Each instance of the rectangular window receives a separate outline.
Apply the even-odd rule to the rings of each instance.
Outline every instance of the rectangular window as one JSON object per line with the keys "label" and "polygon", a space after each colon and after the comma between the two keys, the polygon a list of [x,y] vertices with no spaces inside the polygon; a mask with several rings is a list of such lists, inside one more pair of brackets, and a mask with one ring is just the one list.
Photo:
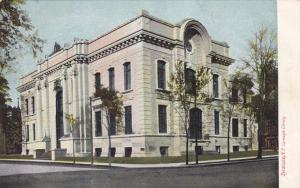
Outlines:
{"label": "rectangular window", "polygon": [[125,134],[131,134],[132,132],[132,111],[131,106],[126,106],[125,109]]}
{"label": "rectangular window", "polygon": [[239,133],[238,124],[238,119],[232,119],[232,137],[238,137],[238,131]]}
{"label": "rectangular window", "polygon": [[244,146],[244,150],[247,151],[248,151],[248,146]]}
{"label": "rectangular window", "polygon": [[233,146],[233,152],[239,152],[239,146]]}
{"label": "rectangular window", "polygon": [[214,98],[218,98],[219,96],[219,90],[218,92],[219,88],[219,83],[218,82],[219,76],[215,74],[213,76],[213,96]]}
{"label": "rectangular window", "polygon": [[32,95],[31,100],[32,110],[32,114],[35,114],[35,99]]}
{"label": "rectangular window", "polygon": [[244,130],[244,137],[247,137],[247,119],[244,119],[244,123],[243,121],[244,125],[243,123],[244,128],[243,126]]}
{"label": "rectangular window", "polygon": [[115,157],[116,149],[117,148],[111,148],[110,152],[111,156],[111,157]]}
{"label": "rectangular window", "polygon": [[166,78],[165,73],[165,64],[167,64],[163,61],[158,61],[157,66],[157,72],[158,84],[158,88],[161,89],[165,89],[166,81],[165,76]]}
{"label": "rectangular window", "polygon": [[238,88],[237,90],[236,84],[232,83],[232,101],[230,102],[238,102]]}
{"label": "rectangular window", "polygon": [[114,116],[110,116],[110,129],[109,127],[110,131],[110,135],[116,135],[116,120]]}
{"label": "rectangular window", "polygon": [[164,105],[159,105],[158,107],[159,123],[159,133],[167,133],[167,117],[166,106]]}
{"label": "rectangular window", "polygon": [[131,157],[132,151],[132,147],[125,147],[125,157]]}
{"label": "rectangular window", "polygon": [[33,140],[37,139],[36,138],[35,124],[32,125],[33,133]]}
{"label": "rectangular window", "polygon": [[247,90],[245,89],[243,89],[243,103],[246,104],[247,102]]}
{"label": "rectangular window", "polygon": [[96,157],[100,157],[102,152],[102,148],[95,148],[95,155]]}
{"label": "rectangular window", "polygon": [[215,135],[219,135],[219,111],[214,110],[216,111],[214,111],[214,116],[215,130]]}
{"label": "rectangular window", "polygon": [[98,71],[95,75],[95,89],[100,89],[101,81],[101,76],[99,72]]}
{"label": "rectangular window", "polygon": [[131,67],[130,62],[128,62],[124,64],[124,89],[126,90],[130,90],[131,88]]}
{"label": "rectangular window", "polygon": [[29,105],[28,107],[29,103],[28,105],[28,99],[25,99],[25,105],[26,111],[26,115],[29,115]]}
{"label": "rectangular window", "polygon": [[220,146],[216,146],[216,150],[220,155],[221,150],[220,152],[221,147]]}
{"label": "rectangular window", "polygon": [[111,68],[107,71],[109,71],[109,88],[110,90],[114,90],[115,88],[115,79],[114,68]]}
{"label": "rectangular window", "polygon": [[102,136],[102,132],[101,119],[101,111],[97,111],[96,113],[95,111],[95,130],[96,128],[95,133],[96,138],[98,136]]}
{"label": "rectangular window", "polygon": [[167,146],[163,146],[161,147],[160,148],[160,153],[162,157],[168,156],[168,147]]}
{"label": "rectangular window", "polygon": [[29,139],[29,125],[26,125],[26,140],[28,143]]}

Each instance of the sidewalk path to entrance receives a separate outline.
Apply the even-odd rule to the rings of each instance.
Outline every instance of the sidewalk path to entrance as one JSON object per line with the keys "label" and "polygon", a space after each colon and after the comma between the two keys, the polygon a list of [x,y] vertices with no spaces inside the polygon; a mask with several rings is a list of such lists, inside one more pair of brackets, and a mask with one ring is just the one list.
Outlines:
{"label": "sidewalk path to entrance", "polygon": [[0,176],[18,175],[23,174],[36,174],[54,172],[64,172],[77,171],[96,170],[103,170],[105,169],[89,168],[85,168],[58,166],[51,166],[53,165],[48,166],[42,165],[22,164],[6,164],[2,163],[1,165],[0,163]]}
{"label": "sidewalk path to entrance", "polygon": [[[234,163],[241,163],[246,162],[257,161],[256,157],[245,157],[241,158],[234,158],[229,161],[226,160],[228,159],[213,160],[199,161],[199,164],[195,164],[195,162],[189,162],[189,165],[186,165],[185,162],[177,163],[170,163],[150,164],[132,164],[112,163],[110,167],[128,168],[161,168],[184,167],[203,166],[220,165],[224,165]],[[0,159],[0,163],[6,162],[13,163],[37,163],[46,165],[48,164],[51,166],[55,167],[55,165],[66,165],[70,167],[76,167],[74,166],[81,167],[91,167],[91,166],[90,162],[76,162],[76,165],[72,164],[72,162],[68,161],[61,161],[43,160],[13,159]],[[258,160],[262,160],[277,159],[278,155],[271,155],[267,156],[263,156],[263,158]],[[93,166],[94,167],[109,167],[107,163],[99,163],[95,162]],[[51,169],[55,171],[55,168]],[[88,168],[82,168],[86,170]],[[67,168],[69,167],[64,167]]]}

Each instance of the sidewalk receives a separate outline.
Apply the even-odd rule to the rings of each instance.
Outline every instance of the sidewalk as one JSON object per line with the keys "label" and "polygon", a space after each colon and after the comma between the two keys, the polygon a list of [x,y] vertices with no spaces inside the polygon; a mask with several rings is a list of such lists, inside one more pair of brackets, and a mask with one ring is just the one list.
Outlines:
{"label": "sidewalk", "polygon": [[[232,164],[248,162],[253,162],[257,161],[264,160],[278,159],[278,155],[270,155],[266,156],[262,156],[264,158],[257,160],[255,156],[253,157],[234,158],[229,161],[229,162],[225,159],[213,160],[199,161],[199,164],[195,164],[195,161],[191,162],[189,162],[189,165],[186,165],[185,162],[177,163],[172,163],[150,164],[131,164],[113,163],[112,162],[111,167],[118,168],[171,168],[186,167],[207,166],[221,165]],[[26,163],[32,163],[41,164],[48,165],[46,164],[55,165],[63,165],[74,166],[87,167],[91,167],[91,166],[90,162],[76,162],[76,164],[73,164],[72,161],[61,161],[43,160],[39,160],[17,159],[0,159],[0,162]],[[100,168],[102,167],[107,168],[109,167],[108,163],[99,163],[95,162],[93,166],[94,167]]]}

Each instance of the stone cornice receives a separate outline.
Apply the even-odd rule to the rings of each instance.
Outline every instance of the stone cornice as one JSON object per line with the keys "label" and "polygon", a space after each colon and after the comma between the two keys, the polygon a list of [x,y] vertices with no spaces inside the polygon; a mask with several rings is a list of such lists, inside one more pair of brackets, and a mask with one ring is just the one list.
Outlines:
{"label": "stone cornice", "polygon": [[29,82],[18,87],[17,86],[17,91],[21,93],[27,90],[34,88],[36,84],[36,82],[37,81],[33,80]]}
{"label": "stone cornice", "polygon": [[223,65],[228,66],[232,64],[232,62],[233,64],[235,60],[231,58],[221,55],[213,51],[212,50],[209,54],[211,57],[211,62],[214,63]]}
{"label": "stone cornice", "polygon": [[142,30],[134,35],[107,47],[99,50],[93,53],[88,56],[88,62],[90,63],[97,60],[112,54],[116,52],[121,50],[138,43],[142,41],[148,43],[165,48],[170,49],[172,49],[176,44],[173,40],[162,36],[157,35],[153,33],[145,31]]}

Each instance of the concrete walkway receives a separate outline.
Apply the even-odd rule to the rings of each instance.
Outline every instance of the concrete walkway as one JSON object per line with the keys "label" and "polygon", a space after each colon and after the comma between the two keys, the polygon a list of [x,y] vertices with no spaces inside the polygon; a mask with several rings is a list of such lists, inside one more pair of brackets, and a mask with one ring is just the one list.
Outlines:
{"label": "concrete walkway", "polygon": [[[170,163],[150,164],[133,164],[113,163],[112,162],[111,167],[132,168],[164,168],[185,167],[200,166],[217,165],[221,165],[235,163],[249,162],[253,161],[257,161],[256,156],[252,157],[234,158],[228,162],[227,159],[211,160],[201,161],[200,160],[198,165],[193,162],[189,162],[189,165],[186,165],[185,162],[175,163]],[[59,161],[45,160],[15,159],[0,159],[0,162],[6,162],[27,163],[34,163],[56,165],[66,165],[71,166],[69,165],[74,165],[72,161]],[[75,166],[90,167],[91,163],[89,162],[76,162]],[[278,158],[278,155],[270,155],[266,156],[263,156],[262,160],[274,159]],[[101,163],[95,162],[93,167],[109,167],[107,163]]]}

